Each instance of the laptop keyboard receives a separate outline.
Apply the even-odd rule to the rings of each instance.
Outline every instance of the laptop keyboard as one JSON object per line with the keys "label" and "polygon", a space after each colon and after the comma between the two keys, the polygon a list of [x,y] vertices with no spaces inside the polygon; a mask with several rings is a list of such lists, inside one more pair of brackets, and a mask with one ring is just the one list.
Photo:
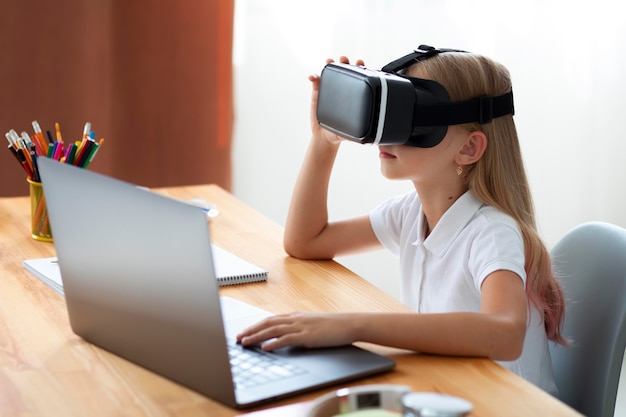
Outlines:
{"label": "laptop keyboard", "polygon": [[247,388],[289,378],[307,373],[307,370],[292,364],[274,354],[253,348],[245,348],[240,344],[229,341],[228,347],[233,378],[237,389],[243,388]]}

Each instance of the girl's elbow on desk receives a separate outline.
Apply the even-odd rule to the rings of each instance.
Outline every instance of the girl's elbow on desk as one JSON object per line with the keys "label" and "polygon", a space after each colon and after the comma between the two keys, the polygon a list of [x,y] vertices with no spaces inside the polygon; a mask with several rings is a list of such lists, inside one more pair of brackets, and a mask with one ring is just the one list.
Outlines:
{"label": "girl's elbow on desk", "polygon": [[296,244],[285,242],[284,243],[284,249],[287,254],[291,257],[298,259],[305,259],[303,260],[310,259],[310,258],[302,248]]}
{"label": "girl's elbow on desk", "polygon": [[521,344],[514,341],[508,343],[504,346],[498,347],[497,349],[493,349],[492,354],[488,355],[490,359],[500,361],[513,361],[517,359],[521,356],[523,347],[523,339]]}
{"label": "girl's elbow on desk", "polygon": [[290,256],[297,259],[306,260],[328,260],[334,257],[332,254],[317,250],[310,245],[306,244],[296,240],[292,240],[284,239],[283,243],[283,247],[286,253]]}
{"label": "girl's elbow on desk", "polygon": [[298,259],[305,260],[312,260],[329,259],[333,258],[329,256],[315,256],[304,248],[298,246],[285,244],[284,247],[285,252],[291,257]]}
{"label": "girl's elbow on desk", "polygon": [[493,327],[491,334],[485,336],[483,348],[485,349],[484,356],[488,357],[493,360],[502,361],[513,361],[519,358],[522,354],[526,332],[526,328],[525,324],[517,323],[513,321],[505,322]]}

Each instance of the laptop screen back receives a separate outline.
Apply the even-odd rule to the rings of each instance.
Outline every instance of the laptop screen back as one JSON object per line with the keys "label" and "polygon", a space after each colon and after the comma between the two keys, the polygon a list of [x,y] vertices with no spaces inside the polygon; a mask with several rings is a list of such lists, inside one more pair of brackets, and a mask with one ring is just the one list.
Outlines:
{"label": "laptop screen back", "polygon": [[235,405],[234,392],[226,347],[217,285],[214,275],[206,213],[201,209],[99,174],[41,158],[40,167],[72,330],[83,338],[116,354],[212,397]]}

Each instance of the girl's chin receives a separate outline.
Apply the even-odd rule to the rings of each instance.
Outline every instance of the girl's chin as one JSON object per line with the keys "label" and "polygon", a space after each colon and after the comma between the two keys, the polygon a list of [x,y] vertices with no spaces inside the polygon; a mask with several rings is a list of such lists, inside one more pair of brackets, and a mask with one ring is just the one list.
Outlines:
{"label": "girl's chin", "polygon": [[381,173],[384,178],[391,180],[397,180],[404,179],[406,178],[399,175],[397,175],[394,171],[389,169],[385,169],[385,167],[381,167]]}

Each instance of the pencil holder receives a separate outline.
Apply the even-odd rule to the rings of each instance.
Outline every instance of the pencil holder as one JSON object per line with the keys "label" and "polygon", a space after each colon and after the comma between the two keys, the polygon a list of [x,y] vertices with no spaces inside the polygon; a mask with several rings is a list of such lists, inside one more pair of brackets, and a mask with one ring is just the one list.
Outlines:
{"label": "pencil holder", "polygon": [[53,242],[47,210],[46,206],[45,197],[41,183],[33,181],[27,178],[30,188],[31,216],[32,238],[40,241]]}

